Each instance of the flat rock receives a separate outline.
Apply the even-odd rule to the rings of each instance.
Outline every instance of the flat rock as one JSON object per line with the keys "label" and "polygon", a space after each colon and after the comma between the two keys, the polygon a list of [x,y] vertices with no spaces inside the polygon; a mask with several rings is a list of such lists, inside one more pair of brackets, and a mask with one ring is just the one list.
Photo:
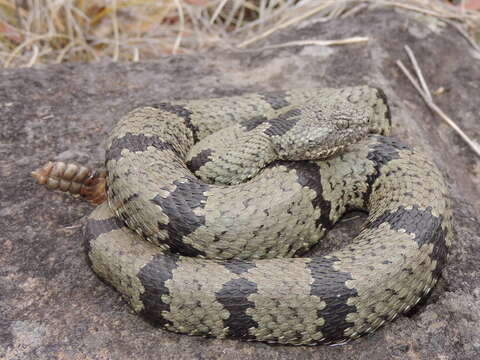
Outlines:
{"label": "flat rock", "polygon": [[[434,96],[437,104],[474,138],[479,139],[480,65],[470,54],[469,44],[451,27],[418,14],[385,10],[376,10],[325,23],[312,20],[274,35],[260,46],[304,39],[337,39],[355,36],[369,36],[369,43],[331,47],[301,46],[246,52],[212,52],[205,54],[171,56],[148,62],[133,63],[67,64],[34,69],[0,70],[0,154],[1,184],[0,233],[2,248],[0,255],[0,358],[7,359],[380,359],[478,359],[480,355],[480,227],[478,220],[480,213],[480,161],[451,129],[429,111],[394,62],[398,59],[408,62],[403,46],[408,43],[415,53],[432,90],[444,87],[444,92]],[[47,191],[34,183],[28,173],[51,158],[86,163],[97,167],[104,161],[103,144],[113,124],[130,109],[165,99],[212,97],[258,91],[308,87],[340,87],[365,83],[385,89],[392,108],[395,136],[429,154],[445,174],[454,203],[456,239],[442,279],[429,298],[413,311],[369,336],[341,346],[296,347],[182,336],[154,328],[133,313],[117,293],[98,279],[85,262],[81,227],[91,210],[89,205],[60,193]],[[344,236],[355,232],[359,221],[345,221],[335,233]]]}

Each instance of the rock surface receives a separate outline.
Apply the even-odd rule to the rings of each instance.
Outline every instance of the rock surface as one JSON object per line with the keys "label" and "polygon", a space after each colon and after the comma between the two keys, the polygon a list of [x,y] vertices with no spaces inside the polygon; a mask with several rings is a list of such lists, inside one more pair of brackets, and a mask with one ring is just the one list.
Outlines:
{"label": "rock surface", "polygon": [[[2,249],[0,256],[0,359],[7,359],[376,359],[478,359],[480,355],[480,224],[480,161],[452,130],[429,112],[411,85],[394,64],[398,58],[408,63],[402,46],[409,44],[415,52],[432,90],[443,86],[445,92],[435,96],[436,102],[476,139],[480,139],[479,115],[480,65],[470,54],[468,44],[456,31],[430,19],[409,13],[379,10],[325,23],[311,21],[268,38],[273,44],[302,39],[335,39],[361,35],[370,37],[369,43],[328,48],[310,46],[237,53],[215,53],[160,58],[156,61],[131,64],[69,64],[36,69],[0,70],[0,155],[1,183],[0,234]],[[456,238],[444,276],[430,298],[409,314],[373,334],[343,346],[295,347],[181,336],[153,328],[142,319],[134,315],[116,292],[97,279],[84,261],[81,225],[91,210],[89,205],[60,193],[50,192],[34,184],[28,173],[51,158],[100,165],[103,160],[103,142],[109,130],[118,118],[132,108],[166,99],[211,97],[255,91],[305,87],[357,85],[362,83],[383,87],[390,101],[394,123],[394,135],[430,154],[446,176],[454,202]],[[350,237],[359,221],[346,221],[335,232],[336,236]]]}

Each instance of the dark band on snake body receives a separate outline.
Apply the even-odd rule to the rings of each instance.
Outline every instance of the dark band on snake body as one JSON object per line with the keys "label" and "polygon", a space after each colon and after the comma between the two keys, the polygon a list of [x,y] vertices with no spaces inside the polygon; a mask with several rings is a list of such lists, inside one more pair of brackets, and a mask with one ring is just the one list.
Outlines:
{"label": "dark band on snake body", "polygon": [[[380,88],[374,88],[377,90],[377,94],[378,98],[382,100],[385,105],[388,101],[387,100],[387,97],[384,91]],[[387,120],[390,127],[392,124],[390,108],[388,107],[387,106],[385,113],[385,117]]]}
{"label": "dark band on snake body", "polygon": [[[314,280],[311,286],[311,295],[317,296],[326,300],[326,305],[324,309],[317,311],[318,317],[325,319],[325,323],[320,329],[325,339],[338,339],[339,342],[346,340],[344,333],[345,330],[354,324],[347,320],[347,314],[357,311],[355,306],[348,305],[348,299],[357,295],[357,291],[349,288],[345,286],[346,282],[352,279],[350,273],[335,270],[332,265],[336,261],[340,260],[336,258],[314,257],[308,266]],[[330,288],[325,286],[325,278],[335,279]]]}
{"label": "dark band on snake body", "polygon": [[91,243],[95,239],[103,234],[107,234],[114,230],[118,230],[125,226],[122,220],[116,217],[108,217],[110,218],[100,220],[92,219],[88,219],[88,223],[84,230],[84,234],[85,242],[84,240],[87,263],[88,262],[91,267],[92,265],[89,254],[92,252]]}
{"label": "dark band on snake body", "polygon": [[179,105],[174,105],[166,102],[164,103],[160,103],[152,105],[154,108],[166,111],[173,114],[178,116],[184,119],[185,124],[192,133],[193,138],[195,142],[198,141],[198,137],[197,133],[198,131],[197,127],[193,125],[191,117],[192,112],[183,106]]}
{"label": "dark band on snake body", "polygon": [[200,169],[203,166],[210,161],[210,160],[209,156],[213,153],[210,149],[205,149],[193,157],[188,161],[186,163],[187,167],[194,173]]}
{"label": "dark band on snake body", "polygon": [[[157,222],[159,229],[168,231],[170,251],[188,256],[204,256],[205,253],[183,242],[182,238],[194,232],[196,228],[205,225],[205,217],[194,213],[195,209],[202,208],[206,199],[205,192],[208,191],[209,185],[201,183],[197,181],[188,181],[184,182],[173,182],[176,188],[166,199],[158,195],[151,201],[160,206],[169,219],[168,224],[163,224],[159,221]],[[185,211],[178,212],[180,207]],[[183,207],[178,205],[183,203]]]}
{"label": "dark band on snake body", "polygon": [[268,117],[262,115],[260,116],[255,116],[251,118],[240,123],[238,124],[243,128],[248,132],[256,128],[260,125],[268,121]]}
{"label": "dark band on snake body", "polygon": [[168,150],[175,151],[170,144],[163,141],[157,136],[147,136],[143,134],[127,134],[120,139],[115,139],[107,151],[106,158],[113,160],[118,160],[121,156],[122,150],[128,150],[132,152],[142,152],[146,150],[149,146],[153,146],[160,150]]}
{"label": "dark band on snake body", "polygon": [[216,300],[229,312],[230,316],[224,320],[224,326],[229,329],[229,336],[244,340],[251,340],[255,338],[249,333],[249,329],[257,327],[258,323],[247,313],[247,309],[255,307],[255,303],[248,300],[248,297],[253,294],[257,293],[257,286],[255,283],[243,278],[238,278],[225,283],[220,291],[216,293]]}
{"label": "dark band on snake body", "polygon": [[374,174],[368,175],[367,180],[368,187],[368,191],[364,195],[364,203],[368,205],[369,198],[374,186],[378,190],[381,184],[375,184],[375,181],[378,177],[380,173],[382,166],[392,160],[401,158],[400,157],[399,151],[408,149],[408,147],[395,139],[386,137],[381,137],[383,138],[379,138],[379,143],[374,145],[369,153],[368,152],[367,158],[373,162],[376,170]]}
{"label": "dark band on snake body", "polygon": [[394,212],[387,211],[376,218],[372,221],[368,221],[364,226],[366,228],[376,228],[383,223],[388,223],[392,229],[399,231],[404,231],[409,234],[415,235],[414,240],[421,247],[427,243],[431,242],[434,246],[432,252],[432,258],[438,262],[437,268],[443,268],[444,262],[447,252],[446,233],[442,226],[444,220],[442,216],[439,217],[432,215],[432,208],[420,209],[416,204],[411,208],[400,207]]}
{"label": "dark band on snake body", "polygon": [[373,221],[369,221],[365,224],[365,228],[376,228],[383,223],[387,223],[395,230],[404,230],[406,233],[415,235],[414,239],[420,247],[426,242],[430,240],[432,236],[441,230],[441,225],[442,221],[441,217],[434,217],[431,213],[431,207],[421,211],[418,206],[414,205],[411,209],[400,207],[394,212],[387,211],[377,217]]}
{"label": "dark band on snake body", "polygon": [[299,117],[302,113],[300,109],[291,109],[275,118],[268,121],[270,127],[264,130],[264,133],[268,136],[281,136],[285,134],[290,130],[298,123]]}
{"label": "dark band on snake body", "polygon": [[286,99],[287,95],[287,93],[283,91],[279,91],[277,92],[273,92],[261,94],[263,100],[269,103],[272,108],[276,110],[280,109],[289,105],[290,105],[289,101]]}
{"label": "dark band on snake body", "polygon": [[224,263],[224,265],[228,270],[237,275],[241,275],[251,269],[255,267],[255,264],[250,262],[241,261],[233,259],[233,260]]}
{"label": "dark band on snake body", "polygon": [[152,261],[142,268],[138,274],[138,276],[145,290],[140,297],[144,307],[140,314],[145,316],[153,325],[160,327],[168,326],[173,324],[161,314],[164,312],[170,310],[169,304],[163,300],[163,297],[169,295],[169,290],[165,283],[172,279],[172,272],[178,267],[178,256],[173,255],[169,256],[157,255]]}
{"label": "dark band on snake body", "polygon": [[314,162],[306,161],[297,161],[293,162],[281,161],[273,164],[281,164],[289,169],[293,169],[296,171],[298,182],[303,186],[312,189],[317,196],[311,200],[313,207],[320,209],[320,215],[316,221],[316,225],[319,229],[322,228],[328,230],[332,228],[334,224],[330,218],[331,208],[331,203],[323,197],[323,192],[320,169]]}
{"label": "dark band on snake body", "polygon": [[96,237],[97,237],[103,234],[108,234],[109,232],[123,228],[125,225],[122,220],[116,217],[110,217],[110,218],[99,220],[95,220],[93,219],[89,220],[89,225],[90,226],[86,227],[85,236],[89,241]]}

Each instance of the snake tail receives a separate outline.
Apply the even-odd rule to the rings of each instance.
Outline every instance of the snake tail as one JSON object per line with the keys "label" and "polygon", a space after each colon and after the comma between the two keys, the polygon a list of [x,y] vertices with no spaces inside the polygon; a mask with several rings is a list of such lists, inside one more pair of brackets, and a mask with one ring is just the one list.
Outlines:
{"label": "snake tail", "polygon": [[54,162],[50,161],[43,166],[37,169],[31,173],[32,177],[41,185],[45,185],[49,190],[59,190],[75,196],[79,196],[84,199],[95,205],[103,203],[106,199],[106,172],[103,170],[96,170],[88,167],[70,163],[66,163],[59,161]]}

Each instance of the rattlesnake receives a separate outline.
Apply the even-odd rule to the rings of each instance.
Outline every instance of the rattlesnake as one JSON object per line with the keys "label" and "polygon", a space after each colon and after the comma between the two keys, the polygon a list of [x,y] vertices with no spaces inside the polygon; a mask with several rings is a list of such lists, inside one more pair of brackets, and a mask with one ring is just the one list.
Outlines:
{"label": "rattlesnake", "polygon": [[[164,102],[133,110],[115,126],[107,142],[106,165],[107,201],[97,207],[88,219],[85,231],[88,260],[94,272],[119,291],[135,310],[157,325],[178,333],[294,344],[340,343],[373,331],[385,322],[408,310],[430,291],[440,275],[452,240],[451,211],[443,178],[434,164],[423,155],[390,137],[390,112],[383,91],[365,86],[351,88],[300,90],[246,95],[214,99]],[[345,212],[353,209],[366,210],[370,214],[360,233],[349,245],[327,254],[301,258]],[[89,182],[98,183],[99,176],[89,176],[85,168],[50,164],[37,178],[55,188],[77,192]],[[98,203],[103,200],[104,188],[96,185]]]}

